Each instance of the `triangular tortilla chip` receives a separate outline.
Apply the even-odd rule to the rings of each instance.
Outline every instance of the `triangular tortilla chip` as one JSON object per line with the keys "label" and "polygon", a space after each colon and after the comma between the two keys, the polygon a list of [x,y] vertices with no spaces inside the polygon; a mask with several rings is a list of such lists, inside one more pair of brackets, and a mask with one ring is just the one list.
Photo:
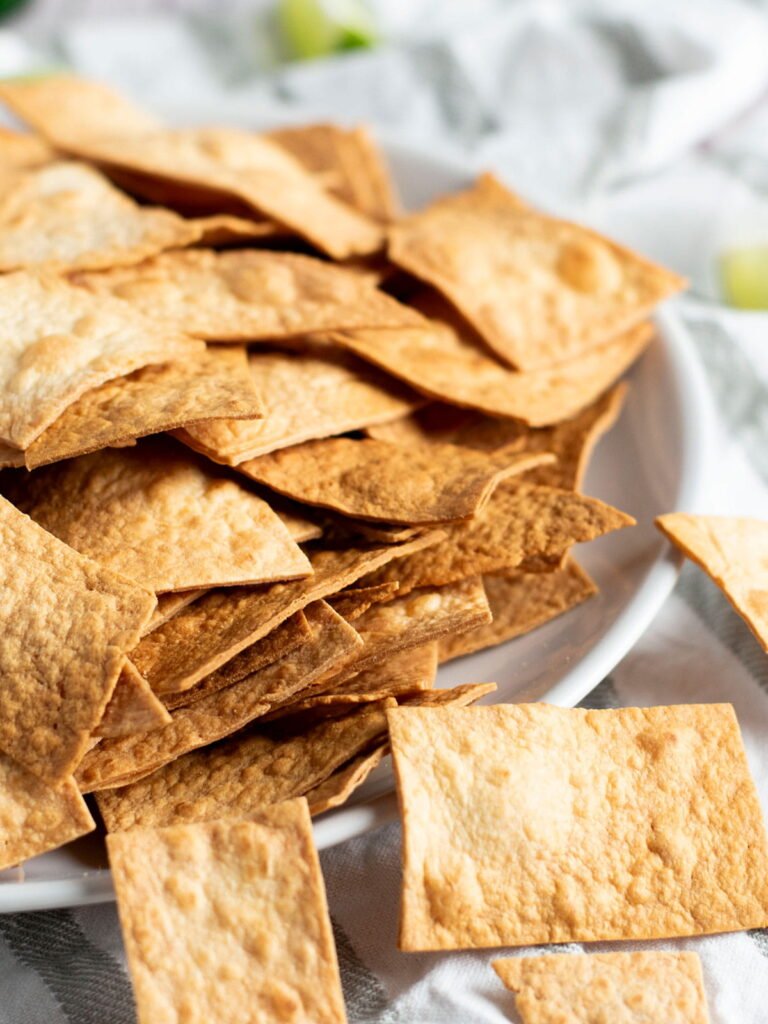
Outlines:
{"label": "triangular tortilla chip", "polygon": [[560,1019],[571,1024],[590,1024],[601,1019],[617,1024],[643,1024],[654,1021],[676,1024],[709,1024],[700,960],[694,952],[644,952],[556,955],[507,958],[493,961],[492,966],[506,987],[514,992],[517,1011],[523,1024],[545,1024]]}
{"label": "triangular tortilla chip", "polygon": [[257,727],[223,742],[192,752],[155,772],[149,777],[123,788],[101,792],[97,799],[100,812],[109,831],[121,831],[138,827],[154,827],[228,817],[249,818],[254,810],[302,795],[348,761],[387,735],[385,708],[396,703],[381,701],[355,710],[339,718],[323,720],[304,732],[293,732],[292,723]]}
{"label": "triangular tortilla chip", "polygon": [[142,368],[126,377],[117,378],[87,392],[69,406],[25,451],[24,460],[29,469],[155,433],[224,416],[237,418],[226,422],[238,422],[240,418],[256,418],[264,414],[264,406],[248,372],[246,355],[241,346],[218,346],[191,354],[178,363],[168,363]]}
{"label": "triangular tortilla chip", "polygon": [[191,705],[174,711],[169,725],[140,734],[117,739],[105,739],[84,757],[76,773],[76,778],[83,792],[120,786],[143,777],[188,752],[230,735],[271,710],[275,705],[289,700],[295,692],[308,686],[316,679],[321,678],[362,643],[355,630],[323,602],[317,602],[306,611],[313,634],[305,643],[252,675]]}
{"label": "triangular tortilla chip", "polygon": [[422,398],[352,356],[334,351],[321,352],[283,353],[252,352],[248,359],[254,386],[266,404],[264,419],[247,421],[223,419],[188,427],[176,434],[180,440],[218,462],[233,465],[273,451],[306,441],[340,434],[401,416],[423,402]]}
{"label": "triangular tortilla chip", "polygon": [[0,871],[25,860],[61,846],[93,830],[96,826],[72,778],[63,779],[53,788],[5,755],[0,753]]}
{"label": "triangular tortilla chip", "polygon": [[3,595],[3,641],[0,645],[0,749],[46,781],[56,783],[71,773],[81,757],[113,691],[125,659],[125,654],[136,642],[154,607],[154,595],[69,548],[0,498],[0,589]]}
{"label": "triangular tortilla chip", "polygon": [[765,927],[768,922],[768,846],[759,803],[732,706],[717,704],[599,710],[566,709],[538,703],[471,708],[397,708],[387,713],[404,830],[404,869],[400,948],[416,951],[672,937]]}
{"label": "triangular tortilla chip", "polygon": [[181,248],[197,241],[203,233],[199,227],[168,210],[140,206],[113,186],[97,171],[80,163],[56,161],[34,170],[0,173],[2,196],[0,200],[0,271],[23,269],[41,269],[59,272],[75,270],[95,270],[137,263],[166,249]]}
{"label": "triangular tortilla chip", "polygon": [[205,248],[164,253],[139,265],[76,274],[72,280],[92,293],[122,298],[136,310],[171,329],[214,342],[265,341],[296,337],[318,331],[363,327],[398,327],[422,323],[420,315],[370,284],[358,274],[322,260],[300,254],[250,249],[219,252]]}
{"label": "triangular tortilla chip", "polygon": [[754,519],[670,513],[657,518],[656,525],[685,555],[691,559],[712,578],[747,624],[766,651],[768,651],[768,522]]}
{"label": "triangular tortilla chip", "polygon": [[185,357],[200,351],[200,343],[153,324],[136,314],[127,304],[105,296],[97,297],[54,276],[18,272],[0,276],[0,318],[4,324],[4,338],[0,356],[0,441],[24,449],[72,403],[87,390],[146,365]]}
{"label": "triangular tortilla chip", "polygon": [[15,504],[51,533],[84,554],[158,592],[296,578],[311,573],[311,566],[278,517],[264,501],[233,481],[218,476],[171,442],[155,439],[130,448],[107,449],[40,469],[31,474],[16,474],[3,489]]}
{"label": "triangular tortilla chip", "polygon": [[439,289],[450,299],[501,359],[517,369],[535,370],[574,358],[628,329],[649,314],[655,305],[684,286],[683,279],[580,225],[554,219],[529,208],[488,173],[467,190],[439,200],[390,228],[389,255],[393,262]]}
{"label": "triangular tortilla chip", "polygon": [[482,509],[500,481],[547,461],[547,455],[508,454],[488,455],[450,445],[433,446],[427,453],[369,439],[334,438],[309,442],[241,463],[236,468],[251,479],[295,500],[356,518],[398,524],[429,524],[469,518]]}
{"label": "triangular tortilla chip", "polygon": [[101,719],[93,733],[93,737],[119,737],[133,734],[169,724],[171,720],[170,714],[154,694],[149,686],[132,663],[127,658],[112,695]]}
{"label": "triangular tortilla chip", "polygon": [[573,561],[564,568],[550,573],[525,573],[513,570],[503,575],[483,577],[483,584],[493,618],[492,622],[462,633],[443,637],[439,642],[439,658],[441,663],[505,642],[520,635],[527,633],[569,610],[596,593],[597,589],[590,577]]}
{"label": "triangular tortilla chip", "polygon": [[139,1024],[159,1024],[161,1020],[214,1021],[224,1013],[230,1024],[288,1024],[302,1020],[325,1024],[346,1024],[338,966],[320,866],[314,846],[306,800],[255,810],[248,821],[224,821],[109,836],[107,844],[134,991]]}

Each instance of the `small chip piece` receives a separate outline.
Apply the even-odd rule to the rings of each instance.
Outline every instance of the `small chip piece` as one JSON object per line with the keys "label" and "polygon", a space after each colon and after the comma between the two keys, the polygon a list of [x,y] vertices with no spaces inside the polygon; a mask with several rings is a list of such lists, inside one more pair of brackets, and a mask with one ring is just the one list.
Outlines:
{"label": "small chip piece", "polygon": [[355,789],[359,788],[372,772],[381,762],[387,751],[387,745],[383,744],[370,752],[359,756],[333,773],[325,780],[305,794],[309,805],[310,813],[313,817],[345,803]]}
{"label": "small chip piece", "polygon": [[601,1020],[615,1024],[647,1024],[652,1021],[667,1024],[709,1024],[700,959],[694,952],[643,952],[555,955],[509,958],[493,961],[492,966],[506,987],[515,993],[516,1008],[523,1024],[556,1024],[561,1021],[570,1024],[593,1024]]}
{"label": "small chip piece", "polygon": [[221,1018],[224,1006],[228,1024],[291,1024],[300,1020],[324,1024],[346,1024],[337,960],[320,866],[314,846],[306,801],[298,800],[255,810],[248,821],[221,821],[108,836],[107,845],[134,991],[139,1024],[180,1021],[190,1024],[204,1024]]}
{"label": "small chip piece", "polygon": [[0,317],[4,324],[4,340],[0,354],[0,441],[21,448],[27,447],[71,404],[87,390],[146,365],[185,357],[200,351],[200,343],[156,325],[135,313],[127,304],[108,297],[95,297],[57,277],[20,271],[0,276]]}
{"label": "small chip piece", "polygon": [[154,607],[154,595],[79,554],[38,526],[0,497],[0,588],[4,638],[0,648],[0,749],[46,781],[54,784],[71,774],[86,749],[91,733],[101,718],[125,660],[125,652],[135,644]]}
{"label": "small chip piece", "polygon": [[18,474],[4,486],[6,495],[45,529],[84,554],[158,592],[288,579],[307,575],[312,571],[308,561],[268,503],[230,479],[225,479],[172,442],[153,438],[130,448],[106,449],[49,466],[30,474]]}
{"label": "small chip piece", "polygon": [[691,559],[712,578],[747,624],[767,652],[768,644],[768,522],[754,519],[670,513],[657,518],[656,525],[687,557]]}
{"label": "small chip piece", "polygon": [[0,871],[25,860],[61,846],[93,830],[96,826],[72,778],[61,779],[53,788],[6,755],[0,753]]}
{"label": "small chip piece", "polygon": [[166,328],[214,342],[274,340],[305,335],[315,331],[364,327],[399,327],[423,323],[422,316],[373,286],[357,273],[310,256],[267,250],[241,249],[225,252],[200,249],[162,253],[138,266],[120,267],[97,273],[78,273],[73,280],[95,294],[119,298]]}
{"label": "small chip piece", "polygon": [[119,737],[146,731],[169,724],[171,720],[170,714],[154,694],[148,684],[138,672],[128,658],[119,676],[113,693],[101,719],[93,733],[93,737]]}
{"label": "small chip piece", "polygon": [[329,437],[399,417],[422,403],[421,398],[354,357],[325,348],[321,351],[303,351],[299,353],[252,352],[248,359],[254,387],[265,401],[264,417],[258,420],[222,419],[185,428],[176,434],[180,440],[218,462],[233,465],[273,451],[313,439]]}
{"label": "small chip piece", "polygon": [[385,603],[395,597],[399,586],[395,580],[367,587],[351,588],[340,592],[328,599],[331,606],[349,622],[355,621],[374,604]]}
{"label": "small chip piece", "polygon": [[23,460],[29,469],[123,443],[148,435],[227,416],[233,424],[243,418],[258,418],[264,414],[264,405],[248,372],[246,355],[241,346],[219,346],[187,354],[183,361],[144,367],[125,377],[119,377],[81,395],[25,450]]}
{"label": "small chip piece", "polygon": [[492,622],[458,634],[442,637],[439,642],[439,661],[443,663],[458,657],[497,645],[529,632],[571,609],[598,592],[596,586],[583,569],[571,560],[565,568],[549,573],[525,573],[513,570],[503,574],[483,577],[483,584],[493,618]]}
{"label": "small chip piece", "polygon": [[513,367],[525,370],[539,369],[574,358],[632,327],[661,301],[685,286],[681,278],[582,226],[548,217],[526,206],[490,174],[482,175],[470,189],[441,199],[395,224],[390,231],[389,256],[394,263],[436,287],[457,307],[499,357]]}
{"label": "small chip piece", "polygon": [[768,848],[760,807],[731,705],[699,705],[601,710],[563,709],[541,703],[462,709],[400,708],[387,712],[404,828],[404,874],[400,945],[403,950],[428,950],[585,941],[661,938],[765,927],[768,922]]}
{"label": "small chip piece", "polygon": [[205,588],[191,590],[171,592],[160,594],[157,598],[157,604],[154,612],[142,634],[146,635],[169,620],[180,611],[196,600],[205,593]]}
{"label": "small chip piece", "polygon": [[489,683],[465,684],[447,688],[440,688],[424,691],[411,695],[406,695],[398,699],[399,705],[422,707],[441,707],[452,706],[465,707],[474,703],[497,690],[497,683]]}
{"label": "small chip piece", "polygon": [[483,508],[499,482],[548,461],[543,453],[486,455],[451,445],[432,446],[427,453],[369,439],[331,438],[295,446],[239,464],[236,469],[250,478],[297,501],[329,509],[350,517],[396,524],[429,524],[469,518]]}

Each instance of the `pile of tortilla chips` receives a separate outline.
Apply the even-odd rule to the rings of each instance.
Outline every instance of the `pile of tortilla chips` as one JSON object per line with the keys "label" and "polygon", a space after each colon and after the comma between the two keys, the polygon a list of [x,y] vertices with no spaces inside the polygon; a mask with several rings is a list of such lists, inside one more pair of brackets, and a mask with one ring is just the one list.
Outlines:
{"label": "pile of tortilla chips", "polygon": [[[650,342],[652,309],[682,286],[679,278],[583,227],[545,216],[489,175],[417,212],[402,216],[384,159],[367,133],[323,124],[263,134],[227,127],[172,129],[100,86],[66,76],[0,84],[0,98],[31,132],[0,133],[0,315],[5,331],[0,359],[0,530],[3,547],[0,664],[0,868],[55,847],[96,827],[82,794],[91,792],[109,832],[158,827],[165,838],[145,842],[169,858],[194,824],[201,871],[223,838],[212,823],[225,818],[259,819],[261,831],[236,836],[244,848],[269,849],[282,819],[264,809],[305,797],[312,814],[340,805],[388,751],[388,713],[399,706],[467,705],[490,691],[492,683],[433,691],[437,663],[518,636],[590,598],[597,587],[569,555],[570,547],[632,524],[632,517],[581,492],[588,454],[620,412],[625,388],[618,380]],[[118,863],[132,844],[126,838],[111,847]]]}

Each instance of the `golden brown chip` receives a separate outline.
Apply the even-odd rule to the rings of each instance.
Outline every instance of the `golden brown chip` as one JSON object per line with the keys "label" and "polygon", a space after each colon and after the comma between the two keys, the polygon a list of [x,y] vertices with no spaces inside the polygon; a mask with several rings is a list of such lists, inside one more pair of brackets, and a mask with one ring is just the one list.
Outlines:
{"label": "golden brown chip", "polygon": [[434,446],[426,453],[371,439],[332,438],[294,446],[239,464],[238,472],[293,499],[352,517],[397,524],[429,524],[469,518],[481,510],[500,481],[547,461],[547,455],[538,453],[486,455],[452,445]]}
{"label": "golden brown chip", "polygon": [[700,960],[694,952],[643,952],[561,955],[508,958],[493,961],[492,966],[505,985],[515,993],[516,1008],[523,1024],[555,1024],[560,1021],[576,1024],[593,1024],[601,1019],[616,1024],[645,1024],[654,1020],[666,1024],[709,1024]]}
{"label": "golden brown chip", "polygon": [[328,599],[332,607],[348,621],[351,622],[358,618],[374,604],[387,602],[396,595],[399,584],[395,581],[391,581],[368,587],[354,588],[339,592]]}
{"label": "golden brown chip", "polygon": [[323,602],[316,602],[306,612],[313,635],[304,644],[253,674],[188,706],[176,710],[169,725],[138,735],[103,741],[83,759],[75,775],[83,792],[124,785],[143,777],[188,752],[229,735],[271,710],[275,705],[289,700],[293,694],[325,675],[362,643],[355,630]]}
{"label": "golden brown chip", "polygon": [[92,733],[96,737],[120,737],[150,730],[171,723],[171,716],[130,661],[126,660],[108,704],[100,721]]}
{"label": "golden brown chip", "polygon": [[123,788],[102,792],[97,799],[99,809],[109,831],[119,831],[139,827],[151,827],[229,817],[248,818],[260,807],[301,796],[343,765],[386,735],[387,728],[385,709],[396,704],[391,700],[363,706],[339,718],[325,719],[305,731],[294,729],[291,723],[253,729],[224,742],[192,752],[155,772],[148,777]]}
{"label": "golden brown chip", "polygon": [[163,694],[188,689],[310,603],[347,587],[363,575],[390,561],[437,541],[442,533],[437,531],[401,545],[319,549],[309,552],[313,575],[301,581],[210,592],[144,638],[131,654],[132,660],[156,693]]}
{"label": "golden brown chip", "polygon": [[154,607],[154,595],[70,549],[0,498],[0,590],[3,596],[3,641],[0,645],[0,749],[46,781],[55,783],[70,774],[80,759],[114,689],[128,650],[135,644]]}
{"label": "golden brown chip", "polygon": [[38,168],[54,159],[54,152],[42,138],[33,134],[14,130],[0,125],[0,169]]}
{"label": "golden brown chip", "polygon": [[765,926],[768,921],[768,848],[760,807],[731,705],[699,705],[601,710],[563,709],[539,703],[462,709],[399,708],[387,713],[404,826],[404,875],[400,944],[406,951],[694,935]]}
{"label": "golden brown chip", "polygon": [[443,637],[439,642],[439,659],[440,663],[502,643],[532,630],[571,609],[597,592],[594,582],[575,562],[570,562],[565,568],[549,573],[525,573],[513,570],[505,574],[483,577],[483,583],[493,619],[490,623],[462,633]]}
{"label": "golden brown chip", "polygon": [[387,745],[384,744],[365,754],[361,755],[333,773],[324,781],[305,793],[309,806],[310,813],[313,817],[345,803],[351,795],[368,777],[381,762],[387,751]]}
{"label": "golden brown chip", "polygon": [[252,241],[277,238],[285,234],[285,230],[267,220],[258,220],[225,213],[190,218],[190,222],[200,234],[197,244],[205,248],[216,248],[247,241]]}
{"label": "golden brown chip", "polygon": [[222,252],[200,249],[164,253],[135,267],[118,267],[104,272],[78,273],[73,280],[94,294],[119,298],[165,327],[214,342],[274,340],[299,336],[315,331],[362,327],[396,327],[422,323],[421,315],[372,286],[358,274],[317,258],[292,253],[247,249]]}
{"label": "golden brown chip", "polygon": [[146,635],[166,622],[184,608],[199,598],[206,590],[201,588],[187,591],[180,591],[161,594],[157,597],[157,604],[152,616],[141,635]]}
{"label": "golden brown chip", "polygon": [[320,866],[314,847],[306,800],[255,810],[248,821],[223,821],[108,836],[107,845],[140,1024],[182,1020],[189,1024],[202,1024],[226,1017],[229,1024],[292,1024],[301,1020],[324,1024],[345,1024],[346,1019],[333,938]]}
{"label": "golden brown chip", "polygon": [[136,314],[127,304],[107,297],[95,297],[55,276],[18,272],[0,276],[0,316],[4,324],[4,341],[0,358],[0,441],[24,449],[85,391],[146,365],[194,355],[200,348],[200,343],[153,324]]}
{"label": "golden brown chip", "polygon": [[529,566],[543,559],[558,562],[570,546],[634,524],[632,517],[595,499],[559,489],[515,482],[498,487],[487,506],[468,522],[443,526],[447,538],[422,552],[415,552],[390,567],[385,567],[365,576],[362,585],[368,586],[392,580],[398,580],[400,596],[416,587],[445,585],[475,573],[490,574],[524,565]]}
{"label": "golden brown chip", "polygon": [[5,494],[38,523],[72,547],[158,592],[294,578],[311,573],[310,565],[278,517],[264,501],[233,481],[221,477],[169,441],[154,439],[130,448],[106,449],[47,467],[30,474],[17,475],[5,485]]}
{"label": "golden brown chip", "polygon": [[396,444],[430,446],[435,443],[451,443],[481,451],[497,451],[507,448],[521,448],[525,428],[515,420],[486,416],[477,412],[438,402],[432,402],[399,419],[366,427],[364,432],[366,436]]}
{"label": "golden brown chip", "polygon": [[137,263],[166,249],[181,248],[197,241],[202,229],[167,210],[140,206],[113,186],[95,169],[73,162],[56,161],[35,169],[0,173],[2,196],[0,203],[0,271],[23,269],[42,269],[59,272],[75,270],[95,270]]}
{"label": "golden brown chip", "polygon": [[250,421],[223,419],[188,427],[176,434],[180,440],[218,462],[233,465],[269,452],[305,441],[344,433],[400,416],[421,403],[420,397],[350,355],[327,350],[322,352],[282,353],[253,352],[248,359],[254,386],[266,405],[263,419]]}
{"label": "golden brown chip", "polygon": [[0,871],[30,858],[56,848],[93,830],[96,826],[73,780],[69,778],[61,779],[54,788],[4,754],[0,754]]}
{"label": "golden brown chip", "polygon": [[672,542],[711,577],[745,621],[764,648],[768,651],[768,584],[765,579],[768,568],[768,522],[754,519],[696,515],[672,513],[657,517],[656,525]]}
{"label": "golden brown chip", "polygon": [[654,306],[684,286],[683,279],[580,225],[557,220],[525,206],[491,175],[485,174],[470,189],[439,200],[390,228],[389,255],[393,262],[439,289],[461,312],[500,358],[517,369],[535,370],[574,358],[628,329],[650,313]]}
{"label": "golden brown chip", "polygon": [[497,684],[492,683],[464,684],[448,688],[433,689],[398,698],[398,703],[407,706],[416,706],[441,707],[452,706],[465,707],[474,703],[497,690]]}
{"label": "golden brown chip", "polygon": [[285,128],[270,132],[269,137],[291,153],[311,173],[331,175],[329,190],[341,199],[376,220],[389,221],[397,215],[399,206],[393,181],[382,155],[369,133],[364,127],[345,129],[333,124],[312,124],[304,126]]}
{"label": "golden brown chip", "polygon": [[30,469],[155,433],[225,416],[236,422],[241,418],[256,418],[264,414],[263,401],[256,391],[247,368],[246,354],[240,346],[219,346],[185,356],[182,362],[144,367],[127,376],[110,381],[84,394],[69,406],[24,452],[25,465]]}

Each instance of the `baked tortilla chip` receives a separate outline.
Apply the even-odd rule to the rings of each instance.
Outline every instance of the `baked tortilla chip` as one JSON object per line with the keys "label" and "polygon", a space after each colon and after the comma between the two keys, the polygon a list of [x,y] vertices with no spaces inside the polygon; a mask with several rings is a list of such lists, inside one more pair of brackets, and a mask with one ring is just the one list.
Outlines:
{"label": "baked tortilla chip", "polygon": [[443,663],[458,657],[500,644],[531,631],[569,610],[598,592],[593,580],[572,560],[562,569],[549,573],[525,573],[513,570],[505,574],[483,577],[483,584],[493,618],[492,622],[462,633],[443,637],[439,642],[439,661]]}
{"label": "baked tortilla chip", "polygon": [[209,471],[209,465],[188,457],[185,450],[159,438],[130,448],[107,449],[40,469],[32,474],[15,475],[5,486],[5,494],[44,528],[84,554],[158,592],[288,579],[310,574],[310,565],[280,520],[262,499],[230,480]]}
{"label": "baked tortilla chip", "polygon": [[438,540],[442,534],[435,532],[402,545],[316,549],[309,552],[313,575],[300,581],[263,586],[211,591],[144,638],[131,654],[132,660],[158,695],[188,689],[312,602],[330,595],[352,584],[364,574],[381,566],[392,559],[404,556]]}
{"label": "baked tortilla chip", "polygon": [[501,359],[517,369],[533,370],[570,360],[625,331],[649,314],[657,304],[685,286],[681,277],[652,263],[582,226],[548,217],[524,205],[490,174],[482,175],[471,188],[438,201],[392,226],[389,235],[389,257],[394,263],[437,288],[454,304]]}
{"label": "baked tortilla chip", "polygon": [[196,600],[205,593],[205,589],[201,588],[187,591],[170,592],[158,595],[156,607],[142,635],[146,635],[169,620],[180,611]]}
{"label": "baked tortilla chip", "polygon": [[330,809],[340,806],[346,802],[354,791],[362,785],[371,773],[381,762],[387,751],[387,744],[375,748],[371,753],[363,754],[336,771],[325,780],[305,794],[309,806],[310,814],[314,817]]}
{"label": "baked tortilla chip", "polygon": [[249,730],[229,740],[192,752],[155,772],[151,776],[123,788],[102,792],[97,799],[100,812],[109,831],[231,818],[248,818],[261,807],[301,796],[358,754],[380,741],[387,731],[385,708],[396,706],[391,700],[367,705],[339,718],[323,720],[305,731],[295,730],[291,722]]}
{"label": "baked tortilla chip", "polygon": [[423,552],[415,552],[389,567],[384,567],[364,577],[362,585],[367,586],[395,580],[399,583],[399,596],[417,587],[446,585],[476,573],[489,574],[522,566],[534,566],[528,571],[555,569],[572,544],[592,540],[614,530],[634,525],[634,518],[593,498],[554,488],[515,482],[498,487],[487,506],[467,523],[447,524],[442,528],[447,537]]}
{"label": "baked tortilla chip", "polygon": [[328,599],[331,606],[349,622],[353,622],[369,609],[372,605],[389,601],[397,594],[398,585],[394,580],[369,587],[353,588],[339,592]]}
{"label": "baked tortilla chip", "polygon": [[429,397],[496,416],[517,419],[532,426],[546,426],[571,417],[592,402],[616,381],[644,351],[654,334],[651,324],[641,324],[573,360],[549,368],[527,372],[508,370],[484,352],[468,333],[445,320],[433,319],[428,327],[334,332],[317,339],[350,351],[393,375]]}
{"label": "baked tortilla chip", "polygon": [[323,260],[304,255],[266,250],[241,249],[225,252],[200,249],[164,253],[135,267],[118,267],[102,272],[78,273],[73,280],[94,294],[121,298],[139,312],[170,329],[214,342],[263,341],[292,338],[316,331],[363,327],[400,327],[424,322],[419,314],[368,283],[362,276]]}
{"label": "baked tortilla chip", "polygon": [[205,248],[216,248],[244,242],[280,238],[286,231],[268,220],[257,220],[232,214],[221,213],[206,216],[191,218],[190,222],[200,234],[197,244]]}
{"label": "baked tortilla chip", "polygon": [[54,152],[42,138],[33,134],[14,130],[0,125],[0,170],[37,168],[53,160],[55,156]]}
{"label": "baked tortilla chip", "polygon": [[55,788],[49,785],[4,754],[0,754],[0,871],[25,860],[61,846],[93,830],[96,826],[73,780],[69,778],[59,781]]}
{"label": "baked tortilla chip", "polygon": [[200,1024],[221,1018],[224,1006],[228,1024],[285,1024],[310,1020],[318,1024],[346,1024],[339,973],[321,870],[314,846],[306,800],[296,801],[254,811],[249,821],[224,821],[109,836],[107,845],[140,1024],[174,1020]]}
{"label": "baked tortilla chip", "polygon": [[359,126],[348,130],[333,124],[311,124],[305,126],[285,128],[268,133],[268,137],[287,150],[311,173],[330,175],[329,190],[345,202],[376,220],[385,221],[393,220],[399,211],[399,204],[392,179],[382,154],[366,129]]}
{"label": "baked tortilla chip", "polygon": [[87,390],[146,365],[192,355],[200,349],[200,343],[155,325],[135,313],[127,304],[107,297],[95,297],[55,276],[18,272],[0,276],[0,316],[4,324],[4,341],[0,355],[0,441],[24,449],[72,403]]}
{"label": "baked tortilla chip", "polygon": [[469,518],[481,510],[500,481],[547,461],[548,455],[539,453],[486,455],[451,445],[434,446],[426,453],[371,439],[332,438],[283,449],[237,465],[238,471],[259,483],[300,502],[328,509],[354,518],[406,525],[438,523]]}
{"label": "baked tortilla chip", "polygon": [[313,635],[304,644],[253,674],[226,688],[173,712],[171,724],[134,736],[104,740],[84,757],[75,777],[84,792],[120,786],[138,780],[182,755],[232,734],[325,675],[362,643],[355,630],[323,602],[318,602],[306,610]]}
{"label": "baked tortilla chip", "polygon": [[135,644],[154,607],[154,595],[67,547],[0,497],[0,589],[3,613],[3,641],[0,645],[0,749],[47,782],[56,783],[71,774],[85,750],[91,734],[103,714],[125,660],[125,652]]}
{"label": "baked tortilla chip", "polygon": [[50,463],[116,445],[151,434],[226,416],[236,422],[241,418],[256,418],[264,414],[264,405],[248,372],[246,354],[240,346],[220,346],[187,355],[182,362],[143,367],[128,376],[115,379],[85,393],[68,407],[24,452],[25,465],[31,469]]}
{"label": "baked tortilla chip", "polygon": [[73,162],[55,161],[37,169],[1,173],[2,197],[0,201],[0,270],[41,269],[57,272],[100,269],[137,263],[166,249],[179,248],[195,243],[202,233],[200,228],[168,210],[140,206],[113,186],[95,169]]}
{"label": "baked tortilla chip", "polygon": [[465,707],[474,703],[497,690],[497,684],[492,683],[464,684],[448,688],[433,689],[398,698],[398,705],[413,706],[443,707],[451,705],[461,707]]}
{"label": "baked tortilla chip", "polygon": [[492,966],[506,987],[515,993],[516,1008],[523,1024],[554,1024],[558,1019],[572,1024],[590,1024],[601,1019],[616,1024],[646,1024],[652,1020],[669,1024],[709,1024],[700,959],[694,952],[641,952],[561,955],[508,958],[493,961]]}
{"label": "baked tortilla chip", "polygon": [[768,651],[768,585],[766,581],[768,570],[768,522],[754,519],[693,515],[681,513],[670,513],[657,518],[656,525],[681,551],[707,573],[724,593],[734,608],[745,621],[765,650]]}
{"label": "baked tortilla chip", "polygon": [[430,950],[580,941],[651,939],[764,927],[768,921],[768,847],[760,807],[731,705],[699,705],[601,710],[563,709],[541,703],[464,709],[400,708],[387,712],[404,828],[404,874],[400,945],[404,950]]}
{"label": "baked tortilla chip", "polygon": [[233,465],[279,449],[310,440],[328,437],[401,416],[422,402],[420,397],[349,355],[326,350],[324,352],[280,353],[252,352],[248,358],[254,386],[266,404],[263,419],[250,421],[223,419],[188,427],[176,434],[180,440],[218,462]]}
{"label": "baked tortilla chip", "polygon": [[171,720],[170,714],[154,694],[148,684],[129,660],[126,660],[108,704],[100,721],[93,732],[94,737],[119,737],[146,731],[169,724]]}

